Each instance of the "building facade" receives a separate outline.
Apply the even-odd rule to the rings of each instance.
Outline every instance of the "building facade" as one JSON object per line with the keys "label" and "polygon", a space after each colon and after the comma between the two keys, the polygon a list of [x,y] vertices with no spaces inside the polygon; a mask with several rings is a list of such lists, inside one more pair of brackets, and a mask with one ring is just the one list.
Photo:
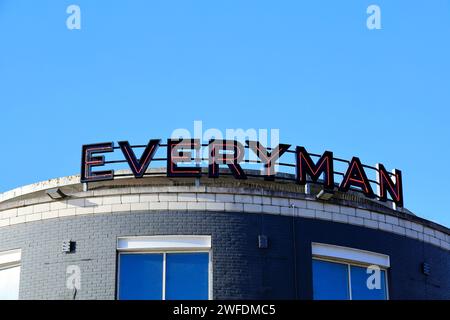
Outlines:
{"label": "building facade", "polygon": [[312,185],[301,186],[291,182],[270,181],[254,178],[243,181],[230,178],[167,178],[163,173],[140,179],[127,178],[89,183],[88,188],[79,182],[79,176],[55,179],[6,192],[0,196],[0,299],[9,299],[314,299],[450,299],[450,229],[420,218],[405,209],[394,210],[377,201],[368,199],[356,193],[337,193],[328,200],[317,199],[320,187]]}

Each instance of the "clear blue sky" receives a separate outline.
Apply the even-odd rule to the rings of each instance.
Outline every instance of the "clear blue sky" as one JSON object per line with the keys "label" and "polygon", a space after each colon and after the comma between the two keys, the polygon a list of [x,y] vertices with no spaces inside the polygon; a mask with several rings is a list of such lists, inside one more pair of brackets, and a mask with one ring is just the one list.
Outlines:
{"label": "clear blue sky", "polygon": [[[448,204],[449,159],[450,113],[450,2],[446,0],[348,1],[182,0],[108,1],[0,0],[0,98],[2,147],[0,191],[50,178],[79,173],[81,144],[125,139],[135,143],[146,143],[149,138],[166,137],[177,127],[191,128],[194,120],[202,120],[207,128],[279,128],[282,142],[302,145],[314,152],[333,150],[336,156],[348,158],[356,154],[366,164],[384,163],[388,169],[400,168],[404,175],[405,206],[417,214],[450,227],[450,210]],[[371,4],[379,4],[382,14],[382,30],[367,30],[366,25],[366,8]],[[81,7],[81,30],[66,29],[66,7],[74,3]],[[438,174],[433,180],[429,174],[434,165]]]}

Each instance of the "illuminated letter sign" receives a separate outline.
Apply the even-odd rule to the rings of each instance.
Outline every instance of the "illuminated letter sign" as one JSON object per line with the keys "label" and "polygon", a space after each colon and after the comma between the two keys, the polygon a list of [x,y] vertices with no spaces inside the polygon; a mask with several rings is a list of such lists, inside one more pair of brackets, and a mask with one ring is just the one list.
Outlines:
{"label": "illuminated letter sign", "polygon": [[155,140],[150,140],[143,153],[140,159],[138,160],[128,141],[122,141],[118,142],[119,145],[133,173],[136,178],[142,178],[144,175],[160,144],[160,139],[153,139]]}
{"label": "illuminated letter sign", "polygon": [[[376,198],[382,202],[391,201],[395,204],[394,208],[403,206],[403,196],[402,173],[396,169],[389,173],[382,164],[378,164],[374,167],[363,165],[357,156],[350,161],[334,158],[332,151],[325,151],[322,155],[310,153],[302,146],[298,146],[293,150],[289,144],[280,144],[274,148],[267,148],[257,141],[246,141],[246,147],[238,141],[230,140],[210,140],[208,144],[202,144],[199,139],[167,139],[167,145],[161,144],[161,139],[153,139],[145,146],[132,146],[126,141],[119,141],[119,147],[115,147],[113,142],[86,145],[82,146],[81,182],[86,183],[114,179],[114,170],[100,170],[94,171],[93,168],[127,162],[132,173],[121,174],[121,176],[133,176],[139,179],[151,174],[146,172],[153,161],[167,161],[166,176],[171,177],[186,177],[199,178],[206,174],[203,170],[207,163],[208,169],[208,178],[219,178],[221,166],[230,169],[225,174],[231,174],[237,179],[247,179],[247,175],[262,177],[266,180],[286,180],[295,182],[301,185],[312,183],[322,185],[324,189],[331,191],[338,190],[342,192],[360,192],[370,198]],[[118,160],[106,161],[104,155],[120,148],[126,160]],[[251,169],[256,165],[263,165],[264,170],[259,173],[246,172],[243,168],[244,163],[246,168]],[[274,167],[290,168],[287,173],[291,173],[295,170],[295,175],[278,175]],[[348,164],[345,172],[335,171],[335,161]],[[142,155],[137,158],[134,148],[144,148]],[[257,158],[251,160],[243,157],[250,156],[250,152],[256,153]],[[165,154],[157,157],[160,148],[166,147]],[[375,184],[378,190],[376,196],[373,190]],[[291,160],[279,161],[282,156]],[[367,178],[369,172],[372,179]],[[207,156],[201,157],[202,153]]]}
{"label": "illuminated letter sign", "polygon": [[219,177],[219,164],[226,164],[229,168],[236,179],[246,179],[247,177],[245,173],[239,163],[243,160],[245,153],[244,146],[237,141],[219,140],[211,140],[209,144],[210,148],[209,151],[209,178],[215,178]]}
{"label": "illuminated letter sign", "polygon": [[201,177],[201,167],[188,167],[186,166],[182,167],[178,166],[178,163],[189,163],[193,161],[192,153],[185,150],[195,150],[199,154],[201,146],[199,139],[177,140],[168,139],[167,144],[167,176],[172,177]]}
{"label": "illuminated letter sign", "polygon": [[387,201],[387,193],[388,191],[393,200],[399,207],[403,207],[403,195],[402,178],[402,174],[400,170],[395,169],[393,172],[395,183],[390,177],[390,175],[382,164],[377,164],[377,170],[378,194],[380,201]]}
{"label": "illuminated letter sign", "polygon": [[298,146],[296,149],[296,175],[297,183],[304,185],[307,183],[307,177],[308,175],[312,182],[317,182],[322,174],[323,172],[324,176],[323,183],[325,188],[329,190],[333,190],[335,185],[334,186],[333,157],[333,153],[329,151],[325,151],[321,158],[320,158],[315,165],[309,154],[304,147]]}
{"label": "illuminated letter sign", "polygon": [[92,156],[95,154],[113,152],[114,146],[113,141],[108,143],[104,143],[84,145],[82,148],[82,155],[81,178],[81,183],[88,182],[110,180],[114,178],[114,173],[112,170],[108,171],[104,171],[92,172],[92,167],[103,166],[105,163],[105,156]]}
{"label": "illuminated letter sign", "polygon": [[369,181],[367,177],[363,167],[358,157],[353,157],[351,161],[347,171],[339,187],[341,191],[345,192],[349,190],[352,185],[361,189],[367,197],[373,198],[374,194]]}
{"label": "illuminated letter sign", "polygon": [[269,153],[266,148],[257,141],[246,141],[247,144],[253,151],[262,162],[265,168],[265,172],[264,175],[266,180],[274,180],[275,176],[275,165],[280,157],[292,146],[285,144],[280,144]]}

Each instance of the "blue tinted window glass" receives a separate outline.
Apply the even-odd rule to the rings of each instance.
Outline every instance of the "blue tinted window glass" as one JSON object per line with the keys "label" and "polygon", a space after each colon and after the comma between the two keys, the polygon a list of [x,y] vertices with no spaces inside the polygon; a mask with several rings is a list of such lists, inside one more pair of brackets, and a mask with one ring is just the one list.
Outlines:
{"label": "blue tinted window glass", "polygon": [[347,265],[323,261],[317,260],[313,260],[313,295],[315,300],[345,300],[349,299],[348,280],[348,267]]}
{"label": "blue tinted window glass", "polygon": [[162,300],[162,286],[163,264],[163,254],[120,254],[119,265],[119,300]]}
{"label": "blue tinted window glass", "polygon": [[181,254],[167,254],[166,259],[166,300],[208,300],[208,269],[209,257],[208,253],[183,253]]}
{"label": "blue tinted window glass", "polygon": [[[368,274],[367,272],[367,268],[355,266],[351,266],[351,276],[352,298],[354,300],[383,300],[387,299],[386,288],[386,274],[385,270],[381,270],[380,274],[379,283],[380,287],[370,290],[367,285],[367,280],[373,275],[373,271]],[[370,281],[370,284],[378,284],[376,279],[374,282]]]}

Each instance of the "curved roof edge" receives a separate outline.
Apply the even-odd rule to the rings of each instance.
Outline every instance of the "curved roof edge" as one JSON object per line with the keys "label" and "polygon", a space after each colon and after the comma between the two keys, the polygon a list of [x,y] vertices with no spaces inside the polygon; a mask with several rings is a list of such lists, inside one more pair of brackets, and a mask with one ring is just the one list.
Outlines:
{"label": "curved roof edge", "polygon": [[[290,196],[302,194],[301,195],[309,200],[321,201],[325,203],[336,204],[375,211],[400,217],[406,217],[427,226],[443,232],[450,235],[450,228],[429,220],[420,217],[405,208],[392,209],[387,203],[372,199],[367,198],[358,192],[350,192],[346,193],[336,192],[332,199],[323,201],[316,198],[316,196],[322,189],[319,184],[310,184],[309,194],[305,192],[305,187],[288,181],[266,181],[261,178],[250,178],[247,180],[235,180],[223,175],[220,179],[211,179],[203,176],[200,180],[201,185],[212,185],[252,188],[282,192]],[[80,175],[73,175],[38,182],[13,189],[0,194],[0,207],[11,201],[31,199],[38,195],[41,196],[47,190],[57,188],[61,188],[68,189],[69,193],[83,192],[82,185],[80,182]],[[108,187],[119,187],[124,184],[128,186],[155,185],[178,185],[182,184],[191,185],[195,184],[195,178],[171,178],[166,176],[165,168],[154,168],[147,171],[154,175],[141,179],[135,179],[131,177],[118,176],[114,180],[89,183],[89,190]],[[117,170],[116,175],[125,175],[132,174],[130,170]],[[278,173],[276,177],[283,178],[292,178],[293,174],[282,173]],[[244,170],[250,174],[258,174],[259,170]],[[229,172],[225,168],[224,172]]]}

